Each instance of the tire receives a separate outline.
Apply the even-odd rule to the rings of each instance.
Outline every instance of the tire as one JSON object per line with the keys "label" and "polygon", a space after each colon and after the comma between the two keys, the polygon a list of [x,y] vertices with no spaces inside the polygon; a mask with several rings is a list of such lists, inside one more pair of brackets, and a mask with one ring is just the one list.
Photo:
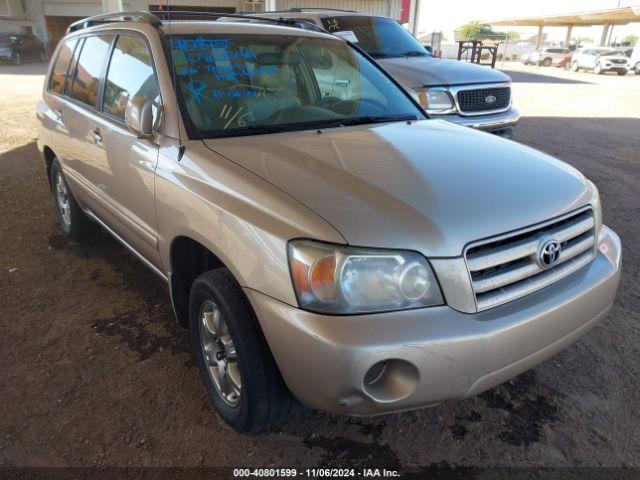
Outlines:
{"label": "tire", "polygon": [[20,52],[14,52],[12,56],[13,60],[13,63],[17,65],[21,65],[23,62],[22,56]]}
{"label": "tire", "polygon": [[224,421],[235,430],[241,433],[257,434],[284,420],[294,401],[281,376],[250,304],[236,281],[227,269],[216,269],[204,273],[195,280],[191,288],[189,304],[190,333],[196,362],[211,401]]}
{"label": "tire", "polygon": [[640,63],[637,63],[634,67],[634,72],[636,75],[640,75]]}
{"label": "tire", "polygon": [[90,220],[82,210],[73,196],[57,159],[54,159],[51,166],[50,173],[50,183],[57,215],[60,226],[64,234],[74,242],[79,243],[87,243],[92,239],[96,229],[95,223]]}
{"label": "tire", "polygon": [[547,67],[551,66],[552,62],[552,59],[550,58],[545,58],[542,63],[543,66]]}
{"label": "tire", "polygon": [[603,72],[601,64],[599,62],[597,62],[593,69],[593,73],[599,75],[603,74],[605,72]]}
{"label": "tire", "polygon": [[573,61],[571,64],[571,70],[575,72],[579,71],[579,65],[577,61]]}
{"label": "tire", "polygon": [[619,76],[623,76],[627,74],[629,72],[626,70],[620,70],[622,71],[617,71],[617,73]]}

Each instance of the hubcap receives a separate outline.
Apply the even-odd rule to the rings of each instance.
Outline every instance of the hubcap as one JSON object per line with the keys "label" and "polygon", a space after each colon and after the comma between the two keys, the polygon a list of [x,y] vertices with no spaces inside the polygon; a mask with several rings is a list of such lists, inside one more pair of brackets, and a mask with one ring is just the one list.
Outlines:
{"label": "hubcap", "polygon": [[215,302],[209,300],[202,304],[200,318],[201,346],[207,370],[217,390],[224,402],[233,407],[239,404],[241,392],[241,377],[237,361],[237,353],[232,339],[229,333],[228,328],[221,311]]}
{"label": "hubcap", "polygon": [[56,178],[55,189],[56,199],[61,218],[65,228],[69,228],[71,224],[71,209],[69,195],[66,185],[62,176],[58,171]]}

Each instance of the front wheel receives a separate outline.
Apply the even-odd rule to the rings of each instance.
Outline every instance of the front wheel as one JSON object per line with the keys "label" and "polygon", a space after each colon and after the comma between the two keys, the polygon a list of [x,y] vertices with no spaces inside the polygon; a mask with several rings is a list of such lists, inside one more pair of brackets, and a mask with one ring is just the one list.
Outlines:
{"label": "front wheel", "polygon": [[543,66],[547,67],[551,66],[552,62],[552,59],[550,58],[545,58],[543,62],[542,61]]}
{"label": "front wheel", "polygon": [[622,71],[617,71],[617,73],[619,76],[623,76],[627,74],[629,72],[626,70],[620,70]]}
{"label": "front wheel", "polygon": [[594,73],[598,75],[603,74],[603,70],[601,65],[598,61],[595,66],[593,70]]}
{"label": "front wheel", "polygon": [[577,72],[579,69],[579,65],[577,61],[573,61],[571,64],[571,70],[575,72]]}
{"label": "front wheel", "polygon": [[23,62],[22,56],[20,52],[15,52],[13,55],[13,63],[17,65],[21,65]]}
{"label": "front wheel", "polygon": [[191,289],[189,308],[191,338],[195,357],[209,397],[220,415],[232,428],[241,433],[258,433],[283,420],[292,405],[292,398],[279,372],[252,308],[240,287],[228,270],[218,269],[203,273],[194,282]]}

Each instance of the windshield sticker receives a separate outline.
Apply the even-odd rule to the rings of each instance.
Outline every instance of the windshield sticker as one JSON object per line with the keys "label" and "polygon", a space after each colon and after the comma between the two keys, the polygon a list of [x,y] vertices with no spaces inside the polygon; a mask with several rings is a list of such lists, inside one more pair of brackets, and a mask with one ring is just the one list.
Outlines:
{"label": "windshield sticker", "polygon": [[359,41],[357,37],[354,32],[349,30],[350,31],[347,30],[343,31],[339,31],[333,32],[333,36],[334,35],[352,43],[358,43]]}

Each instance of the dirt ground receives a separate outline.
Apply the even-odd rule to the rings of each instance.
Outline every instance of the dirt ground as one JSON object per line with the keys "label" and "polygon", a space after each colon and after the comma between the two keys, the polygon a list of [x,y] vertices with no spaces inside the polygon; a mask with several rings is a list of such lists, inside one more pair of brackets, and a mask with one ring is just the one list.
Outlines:
{"label": "dirt ground", "polygon": [[0,66],[0,466],[315,466],[379,466],[414,470],[426,466],[640,466],[640,289],[640,90],[640,76],[605,76],[509,65],[507,70],[514,78],[515,101],[524,114],[516,140],[552,154],[580,169],[601,188],[605,221],[621,235],[624,246],[624,275],[611,317],[569,349],[511,382],[478,397],[425,410],[368,419],[344,418],[296,407],[287,422],[268,435],[250,438],[232,432],[220,422],[205,394],[192,359],[187,335],[174,322],[165,285],[121,246],[104,234],[93,247],[72,246],[61,234],[55,220],[43,164],[37,153],[34,106],[41,91],[43,66]]}

